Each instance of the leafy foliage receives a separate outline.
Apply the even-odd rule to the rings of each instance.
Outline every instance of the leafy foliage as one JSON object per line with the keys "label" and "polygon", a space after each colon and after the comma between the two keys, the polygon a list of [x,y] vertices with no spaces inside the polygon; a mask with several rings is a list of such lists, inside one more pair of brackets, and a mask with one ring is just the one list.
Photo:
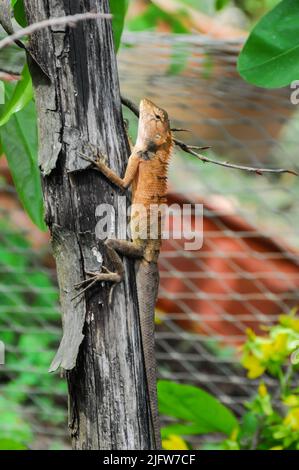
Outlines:
{"label": "leafy foliage", "polygon": [[[11,84],[6,84],[6,96],[8,100],[8,104],[2,113],[2,118],[5,123],[0,129],[0,133],[3,150],[7,158],[10,170],[20,199],[26,211],[36,225],[43,230],[46,228],[43,219],[43,204],[40,177],[37,161],[37,136],[35,107],[32,99],[27,105],[29,97],[25,89],[22,93],[18,88],[22,82],[19,82],[14,90]],[[6,123],[5,114],[10,116]]]}
{"label": "leafy foliage", "polygon": [[113,15],[113,22],[112,22],[114,38],[115,49],[117,52],[120,46],[121,38],[124,27],[125,18],[129,4],[129,0],[110,0],[110,10]]}
{"label": "leafy foliage", "polygon": [[0,442],[0,450],[26,450],[27,448],[26,446],[19,442],[12,439],[1,439]]}
{"label": "leafy foliage", "polygon": [[242,77],[249,82],[260,87],[271,88],[278,88],[288,85],[299,77],[299,4],[297,0],[283,0],[271,11],[262,18],[252,31],[239,57],[238,64],[238,70]]}
{"label": "leafy foliage", "polygon": [[[28,447],[33,439],[33,431],[29,423],[33,418],[48,425],[53,424],[63,423],[65,418],[64,412],[56,406],[56,401],[51,392],[55,390],[55,395],[65,396],[66,390],[65,383],[56,376],[48,374],[47,370],[57,345],[57,334],[52,332],[53,326],[59,323],[59,314],[57,309],[58,293],[56,288],[48,274],[41,272],[40,265],[35,268],[30,244],[24,237],[16,233],[8,223],[3,218],[0,222],[0,274],[0,340],[6,344],[6,366],[1,370],[0,383],[0,413],[1,417],[0,436],[0,448],[10,449],[14,446],[20,448]],[[26,409],[27,405],[34,408],[34,414],[30,420],[26,419],[21,410]],[[46,327],[44,332],[41,326]]]}
{"label": "leafy foliage", "polygon": [[[168,381],[159,381],[158,387],[159,401],[159,409],[162,414],[176,418],[180,420],[181,432],[192,431],[191,434],[198,434],[214,432],[219,432],[228,435],[239,425],[234,415],[229,410],[210,394],[194,386],[179,384]],[[179,429],[172,426],[170,430],[164,431],[164,434],[175,434]]]}
{"label": "leafy foliage", "polygon": [[13,114],[18,112],[22,110],[33,98],[32,80],[29,71],[28,66],[29,65],[25,64],[21,77],[21,79],[14,88],[13,93],[10,99],[6,103],[2,112],[0,120],[0,128],[7,123]]}
{"label": "leafy foliage", "polygon": [[275,393],[274,398],[262,380],[259,384],[257,390],[251,401],[245,405],[246,411],[239,423],[233,414],[215,398],[202,390],[192,386],[176,384],[171,382],[161,381],[158,385],[160,409],[161,413],[177,419],[178,421],[162,429],[163,442],[167,448],[187,448],[184,439],[192,435],[208,434],[218,432],[225,434],[228,438],[215,444],[206,444],[201,448],[208,449],[231,450],[252,449],[263,450],[278,449],[299,450],[299,389],[293,379],[299,368],[299,319],[294,308],[288,315],[281,315],[278,324],[268,328],[266,336],[257,336],[249,329],[248,334],[248,339],[243,348],[242,364],[247,369],[249,378],[255,379],[265,374],[269,374],[277,380],[277,386],[273,389]]}
{"label": "leafy foliage", "polygon": [[4,396],[0,396],[1,429],[0,440],[0,449],[5,450],[12,450],[17,447],[18,449],[26,447],[24,443],[29,443],[32,439],[32,432],[30,426],[23,418],[18,411],[17,404],[12,400]]}
{"label": "leafy foliage", "polygon": [[27,25],[27,21],[26,19],[24,5],[23,0],[15,0],[14,3],[13,8],[14,6],[14,17],[16,20],[20,25],[20,26],[24,27]]}

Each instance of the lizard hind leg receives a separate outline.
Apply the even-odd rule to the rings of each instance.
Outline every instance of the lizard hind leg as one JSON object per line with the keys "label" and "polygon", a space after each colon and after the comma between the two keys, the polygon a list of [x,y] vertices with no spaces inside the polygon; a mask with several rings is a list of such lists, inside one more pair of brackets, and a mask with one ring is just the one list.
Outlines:
{"label": "lizard hind leg", "polygon": [[93,271],[95,272],[87,271],[84,272],[90,277],[75,285],[75,289],[83,288],[71,299],[72,301],[81,296],[85,292],[98,282],[109,282],[113,283],[110,291],[109,298],[109,304],[111,303],[110,299],[112,291],[115,285],[122,281],[122,276],[120,273],[114,272],[109,271],[106,267],[102,266],[102,272]]}
{"label": "lizard hind leg", "polygon": [[109,295],[109,304],[111,304],[112,298],[112,294],[115,286],[122,281],[123,277],[124,269],[122,261],[116,251],[106,243],[107,247],[107,251],[108,257],[112,265],[114,266],[115,272],[110,271],[109,269],[102,265],[102,271],[85,271],[85,274],[89,277],[74,286],[75,289],[82,289],[71,299],[74,300],[79,297],[87,291],[98,282],[108,282],[112,283]]}
{"label": "lizard hind leg", "polygon": [[85,273],[90,277],[75,285],[75,289],[83,288],[71,299],[74,300],[80,296],[98,282],[111,282],[112,284],[109,295],[109,306],[112,302],[113,292],[116,285],[123,280],[124,268],[123,263],[118,254],[137,259],[143,257],[143,249],[134,243],[125,240],[109,239],[104,242],[107,248],[108,256],[116,271],[112,272],[102,265],[102,272],[93,271],[95,272],[86,271]]}

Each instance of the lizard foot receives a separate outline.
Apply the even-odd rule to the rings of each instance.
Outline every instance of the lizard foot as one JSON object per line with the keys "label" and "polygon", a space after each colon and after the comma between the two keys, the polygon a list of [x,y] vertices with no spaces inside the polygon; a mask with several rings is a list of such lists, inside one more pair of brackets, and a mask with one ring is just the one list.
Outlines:
{"label": "lizard foot", "polygon": [[114,283],[110,291],[109,300],[109,305],[111,302],[113,289],[115,285],[121,282],[122,278],[120,274],[109,271],[106,267],[102,266],[102,272],[96,272],[86,271],[86,274],[91,277],[82,281],[74,286],[75,289],[78,289],[84,286],[86,286],[78,292],[71,300],[73,301],[80,296],[98,282],[109,282]]}
{"label": "lizard foot", "polygon": [[93,144],[89,143],[87,145],[87,149],[88,155],[85,154],[81,152],[78,152],[81,158],[93,164],[93,166],[99,167],[102,165],[106,165],[107,163],[107,157],[101,152]]}

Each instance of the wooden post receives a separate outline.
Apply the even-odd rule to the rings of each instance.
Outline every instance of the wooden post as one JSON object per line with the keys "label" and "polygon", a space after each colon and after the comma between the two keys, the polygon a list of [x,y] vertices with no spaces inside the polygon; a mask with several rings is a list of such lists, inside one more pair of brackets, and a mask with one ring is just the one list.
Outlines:
{"label": "wooden post", "polygon": [[[104,203],[117,208],[117,198],[122,194],[110,185],[100,174],[92,170],[86,170],[87,163],[79,157],[78,152],[88,153],[87,143],[91,143],[108,156],[108,163],[118,174],[123,174],[129,151],[122,118],[117,69],[112,37],[111,20],[84,21],[74,27],[62,27],[43,30],[35,34],[30,41],[31,51],[46,73],[42,74],[31,64],[34,85],[39,127],[39,161],[42,173],[46,216],[46,221],[51,231],[53,248],[56,259],[63,319],[64,336],[51,367],[52,371],[60,367],[66,370],[69,389],[69,423],[74,449],[152,449],[151,428],[140,337],[134,266],[125,260],[125,281],[116,287],[112,307],[108,306],[108,286],[97,285],[79,299],[72,300],[75,294],[74,285],[85,278],[82,271],[99,269],[99,257],[103,256],[105,265],[112,269],[106,256],[104,244],[95,238],[96,217],[95,212],[98,205]],[[94,10],[109,13],[109,0],[34,0],[24,0],[28,22],[32,23],[50,17],[67,15]]]}

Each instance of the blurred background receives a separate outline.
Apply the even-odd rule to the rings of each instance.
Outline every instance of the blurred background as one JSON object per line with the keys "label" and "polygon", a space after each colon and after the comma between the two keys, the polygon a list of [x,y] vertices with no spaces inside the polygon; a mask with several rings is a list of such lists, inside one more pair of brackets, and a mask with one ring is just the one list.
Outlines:
{"label": "blurred background", "polygon": [[[201,202],[204,207],[204,244],[201,250],[189,253],[184,250],[181,240],[165,240],[160,260],[161,282],[157,314],[157,353],[160,377],[199,386],[212,394],[239,416],[244,412],[244,404],[256,388],[255,380],[249,380],[239,361],[240,346],[245,339],[248,328],[261,333],[260,325],[272,325],[282,312],[287,312],[299,303],[298,181],[291,174],[261,176],[205,164],[175,148],[170,169],[169,202],[179,204]],[[296,168],[299,139],[299,117],[297,108],[290,103],[290,89],[268,90],[256,88],[244,82],[236,72],[236,60],[249,30],[260,17],[278,2],[274,0],[131,0],[118,58],[121,92],[136,103],[146,96],[168,111],[173,126],[189,130],[177,137],[193,145],[212,146],[206,155],[215,159],[255,166]],[[32,224],[19,203],[4,155],[0,164],[0,338],[6,344],[6,365],[0,367],[0,435],[17,437],[32,449],[53,449],[68,448],[66,384],[57,374],[49,375],[47,371],[61,337],[61,326],[55,269],[47,234],[40,231]],[[1,79],[13,80],[20,74],[23,58],[15,51],[0,59]],[[137,122],[131,112],[124,108],[124,115],[129,121],[131,138],[135,139]],[[274,382],[269,376],[266,381],[270,389]]]}

